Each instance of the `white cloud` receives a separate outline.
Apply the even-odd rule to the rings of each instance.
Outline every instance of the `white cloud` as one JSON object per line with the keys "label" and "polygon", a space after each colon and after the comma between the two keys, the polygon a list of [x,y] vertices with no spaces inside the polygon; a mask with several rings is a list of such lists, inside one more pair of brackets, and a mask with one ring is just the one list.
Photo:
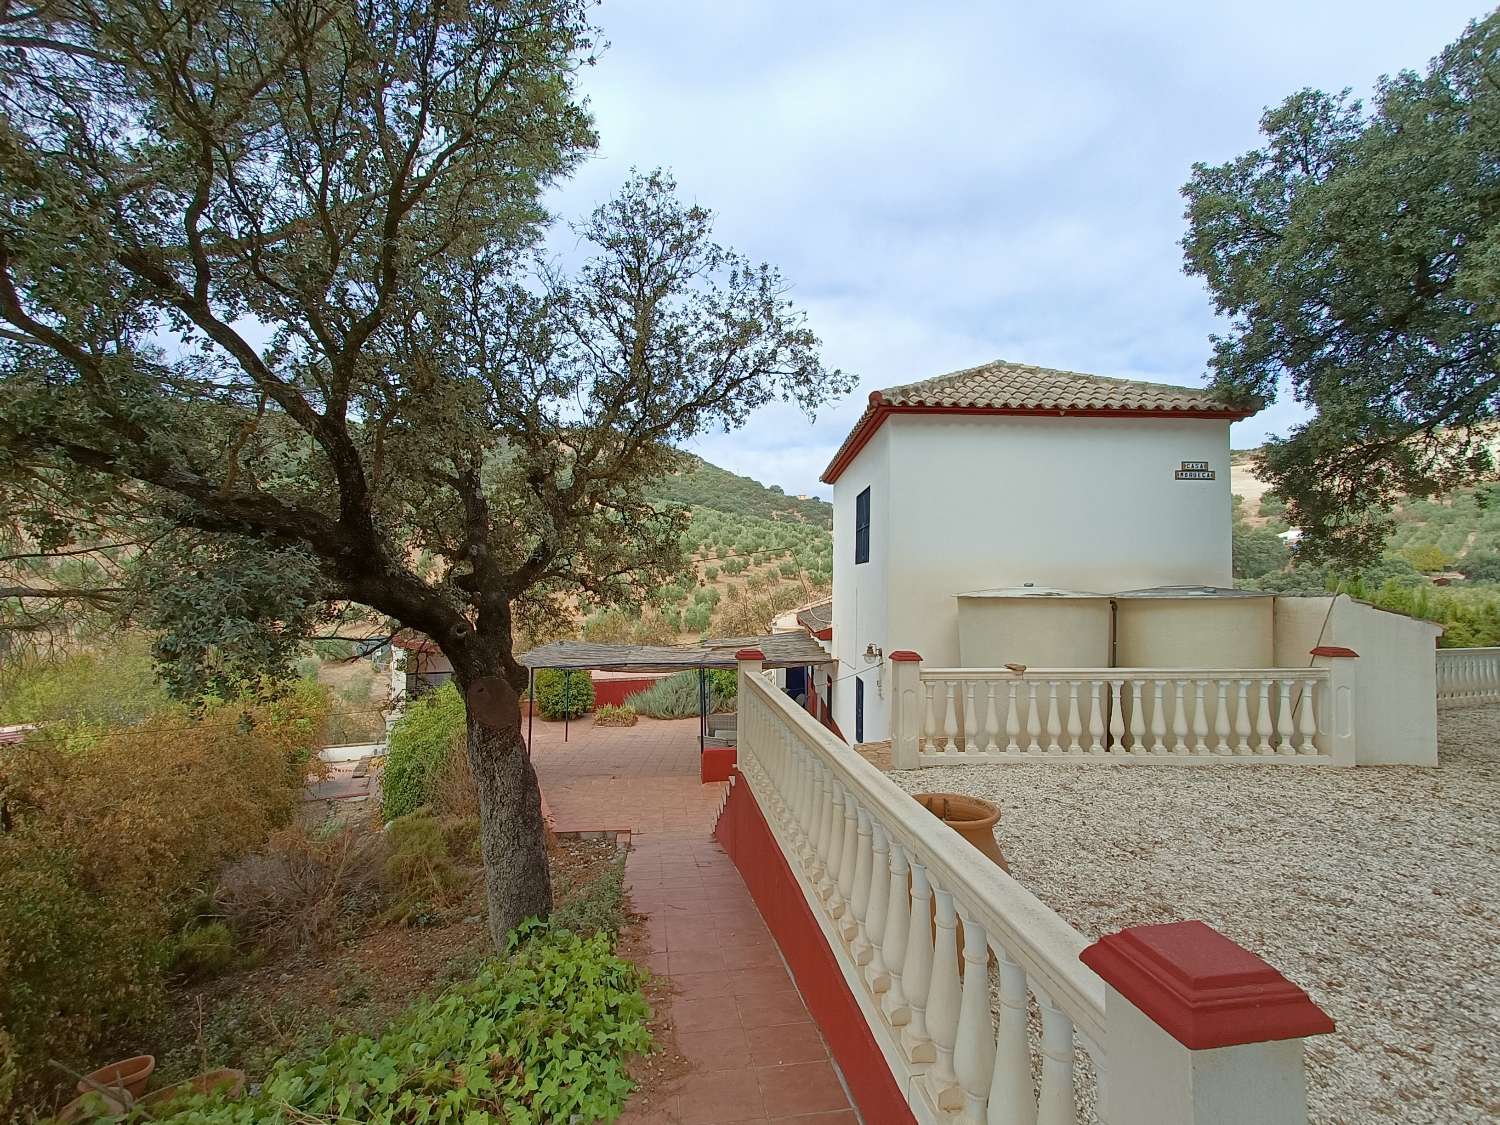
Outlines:
{"label": "white cloud", "polygon": [[[632,166],[672,168],[684,193],[717,211],[720,240],[781,267],[824,341],[825,361],[861,375],[860,389],[813,425],[790,407],[767,406],[736,434],[707,436],[693,447],[712,461],[796,493],[819,491],[817,476],[874,389],[1001,357],[1108,374],[1193,383],[1203,378],[1216,319],[1200,283],[1181,274],[1182,185],[1194,160],[1221,162],[1256,144],[1259,113],[1302,86],[1367,89],[1379,74],[1422,66],[1476,14],[1470,3],[1397,0],[1271,0],[1255,5],[1089,2],[1043,8],[987,0],[915,5],[882,0],[791,3],[786,0],[614,0],[599,11],[611,47],[584,79],[601,131],[601,153],[555,195],[555,209],[577,215],[608,195]],[[1285,401],[1234,429],[1235,445],[1253,444],[1302,417],[1300,407]]]}

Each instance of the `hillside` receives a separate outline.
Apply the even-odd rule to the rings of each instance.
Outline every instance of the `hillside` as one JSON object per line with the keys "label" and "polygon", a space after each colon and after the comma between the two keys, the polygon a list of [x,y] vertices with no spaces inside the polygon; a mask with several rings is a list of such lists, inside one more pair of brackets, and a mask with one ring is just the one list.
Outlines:
{"label": "hillside", "polygon": [[655,503],[687,507],[693,514],[683,542],[688,565],[682,576],[655,589],[644,612],[634,613],[618,608],[602,608],[586,618],[582,627],[583,638],[600,643],[684,643],[709,634],[717,636],[746,635],[766,632],[777,615],[830,593],[832,578],[832,505],[817,499],[799,499],[694,457],[689,468],[649,488],[646,495]]}
{"label": "hillside", "polygon": [[649,488],[647,493],[651,500],[698,509],[709,509],[734,516],[751,516],[767,519],[794,519],[828,528],[832,527],[832,505],[817,498],[801,499],[787,495],[777,486],[765,486],[750,478],[737,475],[689,454],[692,467]]}

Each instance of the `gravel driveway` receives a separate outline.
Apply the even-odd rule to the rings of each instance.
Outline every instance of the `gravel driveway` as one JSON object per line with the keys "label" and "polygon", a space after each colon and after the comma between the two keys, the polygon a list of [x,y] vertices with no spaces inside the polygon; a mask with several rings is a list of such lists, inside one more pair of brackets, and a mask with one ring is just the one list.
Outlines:
{"label": "gravel driveway", "polygon": [[1016,877],[1090,938],[1131,925],[1200,918],[1257,953],[1311,993],[1339,1025],[1335,1034],[1308,1040],[1310,1116],[1314,1122],[1493,1122],[1500,1116],[1500,705],[1441,712],[1439,768],[1189,767],[1027,765],[945,766],[890,774],[907,791],[953,791],[985,796],[1003,809],[999,838]]}

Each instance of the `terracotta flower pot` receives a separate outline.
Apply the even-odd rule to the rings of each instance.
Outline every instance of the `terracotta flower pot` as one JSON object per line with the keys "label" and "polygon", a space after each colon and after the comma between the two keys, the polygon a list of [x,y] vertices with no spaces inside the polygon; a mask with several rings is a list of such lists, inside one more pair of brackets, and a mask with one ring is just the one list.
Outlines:
{"label": "terracotta flower pot", "polygon": [[154,1055],[140,1055],[113,1063],[89,1073],[80,1080],[76,1087],[80,1094],[96,1092],[101,1088],[111,1090],[124,1089],[132,1099],[138,1098],[144,1091],[155,1066]]}
{"label": "terracotta flower pot", "polygon": [[1000,817],[1000,808],[988,801],[972,796],[948,793],[925,793],[914,795],[914,799],[930,812],[956,831],[970,844],[1008,873],[1009,867],[994,836],[994,828]]}
{"label": "terracotta flower pot", "polygon": [[226,1068],[219,1068],[198,1075],[192,1078],[150,1093],[140,1100],[139,1104],[157,1111],[180,1097],[191,1094],[204,1094],[222,1091],[230,1099],[237,1099],[245,1086],[246,1076],[244,1071]]}

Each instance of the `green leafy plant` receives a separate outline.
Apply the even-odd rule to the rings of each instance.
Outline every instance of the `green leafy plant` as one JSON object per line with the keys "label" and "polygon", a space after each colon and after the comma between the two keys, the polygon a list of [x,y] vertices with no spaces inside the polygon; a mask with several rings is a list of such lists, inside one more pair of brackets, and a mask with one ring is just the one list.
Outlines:
{"label": "green leafy plant", "polygon": [[594,690],[591,675],[587,671],[542,669],[535,674],[534,696],[537,708],[544,719],[553,720],[579,717],[593,708]]}
{"label": "green leafy plant", "polygon": [[236,951],[233,933],[224,922],[216,921],[188,928],[178,939],[174,962],[174,971],[186,979],[200,980],[220,974],[235,961]]}
{"label": "green leafy plant", "polygon": [[464,702],[455,685],[450,681],[412,702],[391,729],[388,754],[381,776],[382,812],[387,821],[406,815],[428,802],[434,774],[455,746],[462,752],[466,733],[466,716]]}
{"label": "green leafy plant", "polygon": [[[698,671],[689,670],[659,680],[649,688],[628,697],[625,703],[639,714],[654,718],[671,719],[684,718],[699,715],[700,703]],[[733,696],[726,697],[720,694],[710,671],[706,704],[709,711],[723,710],[732,702]]]}
{"label": "green leafy plant", "polygon": [[532,922],[514,930],[506,957],[487,964],[474,980],[409,1008],[379,1037],[347,1035],[307,1059],[278,1061],[255,1095],[237,1102],[215,1095],[194,1095],[175,1104],[171,1115],[155,1118],[176,1125],[248,1125],[261,1122],[348,1121],[391,1123],[420,1120],[439,1125],[501,1120],[519,1125],[574,1121],[614,1121],[633,1085],[626,1071],[627,1058],[650,1047],[649,1012],[634,965],[613,955],[607,934],[583,938],[566,929]]}

